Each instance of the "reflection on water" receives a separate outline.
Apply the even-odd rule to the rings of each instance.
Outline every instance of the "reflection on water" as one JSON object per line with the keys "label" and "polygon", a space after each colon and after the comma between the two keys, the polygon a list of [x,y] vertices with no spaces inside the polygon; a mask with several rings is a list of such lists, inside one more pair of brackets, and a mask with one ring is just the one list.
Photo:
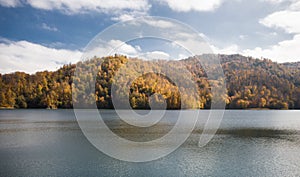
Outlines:
{"label": "reflection on water", "polygon": [[[222,124],[213,140],[206,146],[202,148],[196,147],[204,122],[200,120],[197,127],[189,138],[179,149],[167,156],[156,161],[144,163],[133,163],[123,162],[109,157],[100,152],[89,143],[80,131],[72,110],[0,110],[0,176],[109,176],[226,176],[300,176],[300,111],[226,111]],[[144,141],[158,137],[169,131],[174,122],[172,116],[168,117],[159,125],[152,129],[138,130],[119,121],[113,111],[104,111],[103,116],[107,119],[106,122],[113,131],[125,138]],[[148,148],[162,148],[163,144]],[[208,115],[207,110],[202,113]],[[169,115],[177,114],[173,112]]]}

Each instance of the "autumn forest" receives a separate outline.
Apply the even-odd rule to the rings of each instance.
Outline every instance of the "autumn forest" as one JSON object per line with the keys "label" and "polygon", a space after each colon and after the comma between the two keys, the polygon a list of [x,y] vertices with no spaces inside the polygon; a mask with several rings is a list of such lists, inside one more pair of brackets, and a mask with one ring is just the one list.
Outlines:
{"label": "autumn forest", "polygon": [[[258,59],[236,55],[218,55],[224,72],[227,91],[223,99],[228,109],[300,109],[300,62],[294,63],[277,63],[267,59]],[[18,72],[0,75],[0,108],[47,108],[51,109],[62,108],[72,108],[73,101],[81,101],[72,98],[72,84],[81,79],[88,79],[92,75],[86,75],[81,78],[74,77],[74,73],[76,68],[76,63],[63,66],[56,71],[42,71],[31,75],[23,72]],[[130,85],[129,94],[129,101],[132,108],[137,109],[150,109],[149,97],[155,93],[162,95],[167,104],[167,109],[182,109],[182,100],[186,101],[187,108],[202,109],[210,109],[212,97],[211,90],[211,86],[207,79],[206,75],[198,60],[199,56],[176,61],[173,61],[174,65],[179,63],[187,69],[191,74],[198,88],[197,92],[198,96],[197,104],[189,103],[189,97],[188,93],[180,94],[176,85],[168,77],[153,73],[146,73],[141,77],[136,78]],[[141,62],[137,59],[134,59],[119,55],[99,58],[94,58],[82,63],[77,63],[79,65],[83,65],[97,71],[94,97],[98,108],[103,109],[110,109],[114,108],[111,96],[111,86],[114,81],[114,76],[121,67],[129,61]],[[128,72],[138,65],[127,67]],[[161,102],[161,98],[155,96],[156,102]],[[122,93],[125,91],[120,86],[118,93]],[[85,90],[87,86],[82,84],[81,89]],[[94,100],[84,100],[92,102]]]}

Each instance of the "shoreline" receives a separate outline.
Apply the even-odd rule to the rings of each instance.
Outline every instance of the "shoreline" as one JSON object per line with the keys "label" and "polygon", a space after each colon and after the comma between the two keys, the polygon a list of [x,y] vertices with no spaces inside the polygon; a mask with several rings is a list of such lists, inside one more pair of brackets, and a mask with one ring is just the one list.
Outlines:
{"label": "shoreline", "polygon": [[[167,111],[171,111],[186,110],[234,110],[245,110],[260,111],[264,111],[281,110],[291,111],[294,110],[300,110],[300,109],[278,109],[260,108],[250,108],[246,109],[167,109]],[[0,107],[0,110],[71,110],[75,108],[56,108],[54,109],[46,108],[20,108],[4,107]],[[152,110],[150,109],[133,109],[134,110]],[[115,110],[113,109],[104,109],[100,108],[99,110]],[[82,108],[76,108],[76,109],[80,109]],[[83,108],[82,109],[86,109],[87,108]],[[125,109],[123,110],[127,110],[127,109]],[[130,109],[128,109],[129,110],[132,110]],[[158,108],[157,110],[159,110]]]}

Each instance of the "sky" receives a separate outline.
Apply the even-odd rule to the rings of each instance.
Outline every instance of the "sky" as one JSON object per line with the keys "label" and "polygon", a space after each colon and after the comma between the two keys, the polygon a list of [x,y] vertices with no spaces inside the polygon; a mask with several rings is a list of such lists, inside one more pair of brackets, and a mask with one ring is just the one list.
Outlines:
{"label": "sky", "polygon": [[[29,73],[45,70],[56,70],[64,64],[75,63],[80,60],[86,47],[95,36],[112,25],[141,17],[156,16],[174,19],[186,24],[196,30],[209,45],[214,53],[227,54],[240,54],[257,58],[268,58],[278,62],[293,62],[300,61],[300,0],[211,0],[207,1],[201,0],[99,0],[95,1],[77,0],[0,0],[0,73],[9,73],[17,71],[23,71]],[[172,54],[168,53],[170,45],[160,41],[150,40],[146,42],[132,41],[127,42],[112,38],[107,44],[123,44],[122,48],[133,53],[138,56],[146,57],[175,58],[187,57],[187,53],[176,52]],[[166,22],[162,21],[158,25],[167,26]]]}

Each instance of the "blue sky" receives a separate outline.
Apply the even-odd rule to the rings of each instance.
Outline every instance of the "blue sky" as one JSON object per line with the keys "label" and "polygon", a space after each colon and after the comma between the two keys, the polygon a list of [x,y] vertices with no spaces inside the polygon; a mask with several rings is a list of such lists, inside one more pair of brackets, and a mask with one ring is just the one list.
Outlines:
{"label": "blue sky", "polygon": [[[54,70],[67,63],[74,63],[79,60],[85,47],[94,36],[113,24],[143,16],[160,16],[178,20],[189,25],[199,32],[215,53],[233,54],[237,53],[248,56],[269,58],[278,62],[287,62],[300,61],[300,0],[257,0],[253,1],[241,0],[156,0],[100,0],[96,1],[76,0],[0,0],[0,73],[8,73],[16,71],[23,71],[31,73],[41,70]],[[159,51],[160,47],[155,48],[143,47],[142,42],[139,46],[135,40],[125,45],[136,51],[143,51],[143,55],[153,53],[163,56],[167,51]]]}

